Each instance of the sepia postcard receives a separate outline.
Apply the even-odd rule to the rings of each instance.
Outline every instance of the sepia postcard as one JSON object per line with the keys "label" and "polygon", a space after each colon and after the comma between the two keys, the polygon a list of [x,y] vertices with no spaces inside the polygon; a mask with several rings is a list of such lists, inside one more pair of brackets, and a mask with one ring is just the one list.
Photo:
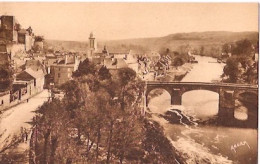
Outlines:
{"label": "sepia postcard", "polygon": [[258,164],[258,80],[259,50],[258,3],[229,3],[119,2],[0,2],[0,164],[201,164]]}

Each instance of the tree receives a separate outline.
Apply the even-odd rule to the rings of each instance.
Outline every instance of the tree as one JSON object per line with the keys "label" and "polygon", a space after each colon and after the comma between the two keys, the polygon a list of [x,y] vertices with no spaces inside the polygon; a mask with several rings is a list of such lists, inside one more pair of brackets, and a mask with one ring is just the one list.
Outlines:
{"label": "tree", "polygon": [[254,51],[252,43],[247,39],[243,39],[245,40],[240,40],[236,42],[235,48],[232,50],[232,54],[234,54],[239,56],[243,55],[241,56],[250,56]]}
{"label": "tree", "polygon": [[35,150],[33,150],[36,157],[36,163],[62,163],[72,156],[77,159],[76,147],[76,143],[73,139],[73,134],[71,130],[73,126],[72,127],[70,116],[68,112],[64,109],[64,105],[62,101],[55,99],[51,102],[47,102],[42,105],[37,112],[36,119],[34,119],[33,124],[36,129],[37,133],[37,137],[35,145]]}
{"label": "tree", "polygon": [[136,78],[136,72],[130,68],[122,68],[118,70],[118,72],[119,80],[122,86],[124,86],[128,84],[128,83]]}
{"label": "tree", "polygon": [[234,58],[229,58],[228,60],[227,58],[226,65],[223,70],[224,73],[227,77],[228,75],[229,81],[234,83],[238,80],[239,72],[238,65],[238,61]]}
{"label": "tree", "polygon": [[9,64],[5,65],[0,66],[0,91],[3,91],[10,90],[12,86],[13,80],[13,70]]}
{"label": "tree", "polygon": [[65,93],[64,99],[60,100],[55,99],[51,102],[45,103],[37,112],[37,119],[35,119],[34,124],[37,130],[37,145],[35,150],[36,158],[38,163],[64,163],[68,164],[75,163],[119,163],[141,163],[145,158],[145,151],[151,151],[151,154],[159,159],[162,157],[152,149],[146,150],[143,144],[146,137],[143,128],[145,119],[141,114],[141,109],[140,104],[142,99],[142,95],[144,91],[144,83],[140,81],[133,70],[128,68],[120,69],[112,73],[109,79],[108,72],[105,68],[101,71],[94,67],[92,62],[88,61],[86,65],[81,67],[91,68],[92,71],[83,72],[83,70],[72,80],[61,87]]}
{"label": "tree", "polygon": [[111,74],[108,69],[104,66],[103,66],[99,69],[98,73],[99,77],[100,80],[104,80],[109,79],[111,78]]}
{"label": "tree", "polygon": [[80,63],[77,71],[73,73],[73,77],[78,77],[84,75],[92,74],[93,75],[95,74],[96,70],[94,63],[90,62],[89,59],[85,59],[84,61]]}
{"label": "tree", "polygon": [[231,51],[231,45],[227,43],[225,43],[222,47],[222,52],[225,53],[230,53]]}
{"label": "tree", "polygon": [[44,37],[42,36],[35,36],[35,42],[40,42],[44,41]]}
{"label": "tree", "polygon": [[205,54],[205,47],[203,46],[200,47],[199,55],[204,56]]}
{"label": "tree", "polygon": [[28,151],[25,151],[17,153],[17,150],[18,146],[22,141],[21,134],[12,136],[11,135],[4,139],[3,137],[4,135],[4,131],[1,135],[0,133],[0,139],[2,142],[0,146],[0,164],[18,163],[26,163],[27,161],[27,157]]}

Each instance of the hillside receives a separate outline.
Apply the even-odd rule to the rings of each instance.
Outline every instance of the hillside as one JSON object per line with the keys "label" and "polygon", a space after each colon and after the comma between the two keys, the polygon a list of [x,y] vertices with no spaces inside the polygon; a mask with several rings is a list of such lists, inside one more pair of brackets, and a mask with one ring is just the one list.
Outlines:
{"label": "hillside", "polygon": [[[144,52],[150,50],[160,51],[167,48],[171,50],[180,51],[188,47],[194,49],[192,50],[201,51],[202,46],[206,55],[210,55],[214,51],[221,51],[221,46],[225,43],[232,43],[238,40],[245,39],[249,39],[255,44],[258,39],[258,32],[235,32],[219,31],[214,32],[201,32],[181,33],[177,33],[168,35],[163,37],[145,38],[130,39],[120,40],[102,41],[98,41],[98,48],[102,49],[105,44],[107,46],[108,50],[113,51],[117,51],[129,49],[134,50],[140,52]],[[85,51],[88,47],[88,42],[60,41],[53,41],[47,40],[46,43],[49,46],[57,47],[61,49],[68,50],[81,51]]]}
{"label": "hillside", "polygon": [[83,53],[87,52],[88,46],[88,42],[73,41],[69,41],[53,40],[45,40],[44,43],[44,47],[45,49],[49,49],[65,51],[72,51],[83,52]]}

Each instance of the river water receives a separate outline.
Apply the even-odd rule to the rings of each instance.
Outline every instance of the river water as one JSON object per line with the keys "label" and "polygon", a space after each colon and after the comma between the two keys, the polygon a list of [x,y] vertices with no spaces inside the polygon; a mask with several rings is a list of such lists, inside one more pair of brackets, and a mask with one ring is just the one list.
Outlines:
{"label": "river water", "polygon": [[[214,126],[215,125],[205,123],[205,120],[215,119],[218,112],[218,94],[210,91],[200,90],[196,91],[192,91],[184,93],[182,99],[182,106],[170,106],[170,96],[165,90],[158,96],[152,98],[149,102],[148,106],[152,114],[153,119],[161,123],[165,130],[167,137],[171,140],[173,145],[182,155],[186,159],[186,163],[191,164],[206,164],[210,163],[217,164],[229,164],[233,163],[244,164],[252,164],[257,163],[257,128],[240,128],[236,127]],[[215,58],[208,57],[196,56],[196,60],[198,60],[199,64],[194,64],[192,70],[181,80],[188,82],[211,82],[219,79],[223,71],[224,64],[217,63]],[[247,118],[246,107],[240,107],[234,114],[236,118],[242,121]],[[203,120],[204,124],[200,124]]]}

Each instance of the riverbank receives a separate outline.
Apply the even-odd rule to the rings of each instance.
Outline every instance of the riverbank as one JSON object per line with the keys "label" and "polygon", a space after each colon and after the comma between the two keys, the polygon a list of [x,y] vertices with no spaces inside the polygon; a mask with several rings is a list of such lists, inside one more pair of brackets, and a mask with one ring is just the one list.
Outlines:
{"label": "riverbank", "polygon": [[189,63],[186,63],[181,66],[177,67],[170,67],[170,70],[167,71],[165,75],[159,76],[156,78],[156,80],[161,81],[181,81],[188,73],[193,67],[193,64]]}
{"label": "riverbank", "polygon": [[[158,122],[164,129],[165,136],[170,140],[172,145],[179,154],[185,163],[197,163],[204,164],[215,163],[228,164],[235,163],[239,164],[248,163],[256,163],[257,159],[257,129],[246,128],[228,127],[217,125],[212,125],[212,123],[207,123],[201,124],[200,120],[205,119],[214,119],[219,110],[218,106],[219,98],[219,94],[206,90],[199,90],[187,92],[182,96],[182,105],[180,106],[175,105],[171,107],[171,96],[165,91],[155,97],[151,97],[148,103],[149,113],[154,121]],[[190,72],[184,76],[181,81],[186,82],[210,82],[221,77],[223,71],[224,64],[215,62],[216,60],[212,58],[196,56],[199,63],[194,65]],[[231,149],[233,145],[242,142],[247,144],[250,146],[242,146],[236,149],[235,151]],[[251,114],[250,111],[254,111],[254,108],[248,106],[248,112],[244,112],[249,118]],[[247,124],[244,120],[239,122]]]}
{"label": "riverbank", "polygon": [[167,73],[163,75],[159,75],[155,77],[154,76],[154,72],[150,72],[145,75],[140,75],[144,81],[181,81],[193,67],[193,64],[191,63],[186,63],[181,66],[177,67],[175,67],[171,66],[169,70],[165,72]]}

